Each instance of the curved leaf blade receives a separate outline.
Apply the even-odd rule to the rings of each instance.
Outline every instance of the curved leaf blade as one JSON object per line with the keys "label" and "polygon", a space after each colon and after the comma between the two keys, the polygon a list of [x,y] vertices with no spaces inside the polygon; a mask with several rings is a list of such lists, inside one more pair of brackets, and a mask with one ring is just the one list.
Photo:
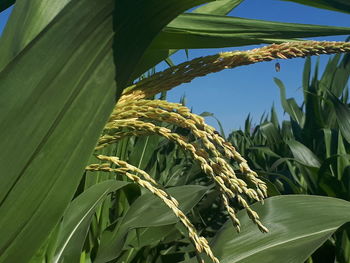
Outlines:
{"label": "curved leaf blade", "polygon": [[334,35],[345,35],[350,33],[350,28],[344,27],[339,27],[277,22],[215,15],[192,13],[186,13],[181,15],[171,22],[156,38],[153,42],[151,48],[156,49],[167,49],[171,48],[175,49],[190,48],[214,48],[227,47],[276,42],[284,42],[288,39]]}
{"label": "curved leaf blade", "polygon": [[47,1],[40,1],[36,0],[32,1],[28,1],[18,0],[7,23],[4,31],[0,39],[0,46],[2,47],[0,50],[0,70],[4,67],[27,46],[30,42],[34,40],[38,35],[58,14],[71,0],[56,1],[54,4]]}
{"label": "curved leaf blade", "polygon": [[119,0],[114,17],[115,29],[114,53],[115,63],[118,70],[117,81],[120,88],[119,93],[131,82],[135,71],[135,68],[139,63],[146,50],[153,40],[166,25],[176,17],[188,9],[201,4],[214,1],[212,0],[151,0],[147,1],[129,0]]}
{"label": "curved leaf blade", "polygon": [[318,158],[311,150],[301,143],[295,140],[289,140],[285,143],[287,143],[295,159],[302,164],[311,167],[320,168],[321,164],[319,159]]}
{"label": "curved leaf blade", "polygon": [[[101,242],[95,262],[98,263],[106,262],[115,258],[120,254],[124,244],[125,237],[130,229],[163,226],[173,224],[179,221],[179,220],[173,213],[170,208],[165,205],[160,199],[152,194],[148,193],[138,198],[131,206],[122,220],[121,227],[117,231],[111,232],[106,231],[102,237]],[[208,189],[207,187],[192,185],[185,185],[185,186],[169,188],[167,191],[170,195],[177,199],[179,203],[179,207],[184,213],[188,213],[202,198]]]}
{"label": "curved leaf blade", "polygon": [[192,13],[211,14],[222,15],[226,15],[244,1],[242,0],[216,0],[216,1],[209,3],[194,10]]}
{"label": "curved leaf blade", "polygon": [[336,116],[341,133],[346,140],[346,141],[350,143],[350,110],[349,106],[340,101],[339,99],[332,94],[329,94],[330,101],[331,101],[335,110]]}
{"label": "curved leaf blade", "polygon": [[[0,166],[2,170],[2,183],[0,187],[0,227],[3,231],[0,240],[0,262],[27,262],[41,245],[57,223],[72,197],[102,129],[115,103],[114,98],[116,88],[114,80],[114,66],[112,57],[111,38],[113,34],[111,15],[113,3],[107,0],[97,2],[93,0],[72,1],[53,22],[42,33],[0,72],[2,95],[0,99],[1,111],[0,119],[1,137],[0,146],[3,150],[0,157]],[[25,243],[27,249],[22,249]]]}
{"label": "curved leaf blade", "polygon": [[58,237],[55,256],[53,263],[64,262],[78,262],[80,257],[81,250],[83,246],[88,229],[90,225],[91,219],[97,207],[104,201],[108,194],[117,190],[129,184],[128,182],[122,181],[108,180],[90,187],[75,199],[72,202],[68,207],[63,216],[63,220],[60,226],[60,231]]}
{"label": "curved leaf blade", "polygon": [[278,196],[267,199],[264,205],[258,204],[254,204],[252,208],[260,215],[263,223],[269,228],[270,232],[266,234],[260,233],[256,226],[252,224],[244,211],[238,212],[238,217],[242,223],[242,232],[237,234],[233,228],[231,223],[227,222],[214,238],[211,243],[214,253],[219,258],[221,263],[254,263],[259,262],[264,263],[281,262],[296,263],[304,262],[322,243],[342,225],[350,220],[350,203],[344,200],[326,197],[298,195],[290,196]]}

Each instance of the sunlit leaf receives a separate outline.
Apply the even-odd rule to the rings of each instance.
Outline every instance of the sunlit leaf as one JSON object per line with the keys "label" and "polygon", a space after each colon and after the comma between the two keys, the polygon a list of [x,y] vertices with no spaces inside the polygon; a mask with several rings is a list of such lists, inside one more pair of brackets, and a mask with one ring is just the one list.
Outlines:
{"label": "sunlit leaf", "polygon": [[252,208],[259,213],[262,221],[269,229],[269,233],[265,234],[260,233],[256,226],[251,223],[249,218],[243,210],[238,213],[238,217],[242,223],[242,229],[241,233],[236,233],[232,226],[231,222],[227,222],[214,238],[211,243],[215,255],[219,258],[221,263],[254,263],[259,262],[263,263],[280,262],[281,258],[284,262],[295,263],[299,263],[303,262],[341,226],[350,220],[350,203],[344,200],[326,197],[298,195],[292,196],[278,196],[267,199],[264,205],[260,204],[253,205]]}

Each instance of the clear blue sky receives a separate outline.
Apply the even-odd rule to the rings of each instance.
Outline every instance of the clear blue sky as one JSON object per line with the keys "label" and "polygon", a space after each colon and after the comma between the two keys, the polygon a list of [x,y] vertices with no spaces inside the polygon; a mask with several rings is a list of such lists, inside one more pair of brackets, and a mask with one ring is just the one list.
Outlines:
{"label": "clear blue sky", "polygon": [[[279,91],[273,81],[273,77],[278,77],[286,84],[288,97],[296,97],[299,102],[301,99],[301,78],[304,60],[302,59],[294,59],[292,60],[280,60],[281,67],[281,71],[277,73],[274,68],[275,61],[271,62],[266,62],[224,71],[204,77],[196,79],[191,83],[182,85],[169,92],[168,100],[178,102],[182,95],[187,96],[187,105],[192,108],[195,113],[200,113],[206,111],[214,113],[217,118],[222,122],[226,132],[243,127],[245,119],[250,112],[254,122],[258,122],[262,114],[269,111],[273,103],[274,103],[282,119],[283,111],[280,105],[279,96]],[[308,7],[293,3],[275,0],[246,0],[229,15],[233,16],[274,21],[326,25],[341,26],[350,27],[350,15]],[[215,50],[190,50],[190,58],[216,53],[223,50]],[[10,11],[6,11],[0,14],[0,33],[6,22]],[[340,41],[344,40],[347,36],[320,37],[318,40],[335,40]],[[179,54],[174,57],[175,62],[183,61],[185,58],[183,54]],[[323,55],[320,60],[323,65],[328,61],[328,56]],[[216,127],[215,121],[208,117],[207,122]],[[256,46],[240,47],[239,49],[248,49],[256,47]]]}

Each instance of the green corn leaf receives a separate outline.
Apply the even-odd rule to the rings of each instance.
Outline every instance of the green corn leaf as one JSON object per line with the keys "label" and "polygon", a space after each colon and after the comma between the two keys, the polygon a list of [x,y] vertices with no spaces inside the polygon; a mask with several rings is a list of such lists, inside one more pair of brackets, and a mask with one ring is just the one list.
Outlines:
{"label": "green corn leaf", "polygon": [[[126,235],[130,230],[137,228],[164,226],[178,222],[179,220],[167,206],[157,197],[148,193],[143,195],[134,202],[123,218],[119,228],[114,231],[115,232],[105,231],[103,236],[101,238],[101,242],[95,262],[98,263],[106,262],[115,258],[120,254],[122,248],[123,248]],[[167,192],[172,196],[178,200],[180,209],[185,213],[186,213],[196,205],[202,198],[209,188],[207,188],[202,186],[189,185],[177,187],[167,189]]]}
{"label": "green corn leaf", "polygon": [[304,121],[304,115],[302,111],[299,107],[294,99],[287,99],[286,96],[286,89],[283,83],[280,79],[276,78],[274,78],[274,82],[276,83],[280,90],[280,97],[281,101],[284,111],[288,113],[293,120],[300,126],[302,126]]}
{"label": "green corn leaf", "polygon": [[348,13],[350,13],[350,4],[348,0],[320,0],[316,1],[312,0],[283,0],[281,1],[286,1],[295,2],[301,4],[310,6],[318,8],[324,9],[341,12]]}
{"label": "green corn leaf", "polygon": [[129,162],[139,168],[143,170],[147,167],[148,163],[156,152],[155,152],[157,148],[161,138],[158,136],[145,136],[147,137],[142,137],[138,138],[136,142],[133,146],[132,152],[129,156]]}
{"label": "green corn leaf", "polygon": [[279,127],[279,122],[276,110],[274,104],[271,109],[270,118],[271,123],[277,128]]}
{"label": "green corn leaf", "polygon": [[[0,197],[0,226],[4,231],[0,238],[0,262],[26,262],[42,244],[61,216],[65,208],[72,197],[100,133],[114,105],[116,96],[115,71],[112,48],[113,34],[113,16],[114,1],[110,0],[97,1],[85,0],[60,3],[54,11],[41,1],[30,2],[34,9],[26,8],[28,1],[18,1],[11,17],[12,21],[7,28],[8,32],[16,32],[16,21],[22,21],[24,12],[33,29],[24,27],[18,34],[24,34],[17,44],[18,49],[14,50],[5,47],[5,54],[12,54],[2,61],[0,74],[2,95],[0,99],[1,110],[0,123],[2,139],[0,145],[3,150],[1,155],[0,166],[3,172]],[[179,2],[157,19],[149,17],[151,25],[142,31],[145,41],[138,35],[139,49],[144,51],[150,39],[146,32],[155,35],[156,28],[187,8],[204,1],[184,1],[182,6]],[[59,15],[46,16],[35,27],[35,17],[49,10]],[[125,56],[126,49],[118,63],[136,63],[137,57]],[[135,36],[126,34],[122,41],[133,42]],[[151,11],[163,10],[165,3]],[[28,245],[18,253],[24,243]],[[123,31],[129,26],[124,24]],[[124,79],[128,71],[124,71]],[[124,15],[125,20],[130,17]],[[6,38],[12,34],[8,33]]]}
{"label": "green corn leaf", "polygon": [[222,15],[226,15],[243,2],[243,0],[219,0],[212,2],[202,6],[194,10],[192,13],[211,14]]}
{"label": "green corn leaf", "polygon": [[223,138],[227,138],[226,137],[223,126],[219,119],[215,117],[216,116],[212,113],[208,112],[204,112],[200,114],[200,116],[205,117],[211,117],[215,119],[219,127],[220,133],[220,134]]}
{"label": "green corn leaf", "polygon": [[[151,49],[147,49],[141,60],[137,66],[132,78],[137,78],[149,68],[154,66],[168,57],[174,54],[179,50],[175,49],[163,49],[159,50]],[[242,2],[242,0],[216,0],[218,1],[211,2],[202,6],[198,8],[193,11],[195,13],[209,14],[218,15],[224,15],[228,14],[228,13]]]}
{"label": "green corn leaf", "polygon": [[114,52],[115,63],[118,71],[117,77],[117,81],[120,88],[119,93],[129,84],[133,81],[132,77],[135,73],[135,68],[139,63],[146,50],[153,40],[166,25],[176,17],[188,9],[201,4],[213,1],[214,0],[151,0],[147,1],[131,0],[119,0],[117,4],[114,22],[115,27]]}
{"label": "green corn leaf", "polygon": [[337,69],[337,66],[342,55],[338,54],[330,58],[327,64],[321,79],[319,82],[319,85],[321,90],[327,90],[327,89],[331,90],[331,85],[334,78],[334,75]]}
{"label": "green corn leaf", "polygon": [[[2,47],[0,50],[0,70],[4,67],[17,55],[46,27],[71,0],[56,1],[54,5],[50,2],[37,0],[29,1],[18,0],[13,10],[0,39],[0,46]],[[21,22],[25,20],[25,23]]]}
{"label": "green corn leaf", "polygon": [[270,122],[266,122],[266,123],[260,125],[259,129],[267,141],[270,146],[274,146],[279,144],[280,142],[281,144],[282,139],[279,131],[274,124]]}
{"label": "green corn leaf", "polygon": [[58,235],[55,256],[52,263],[59,262],[78,262],[79,260],[81,251],[84,244],[87,232],[90,225],[91,219],[97,208],[106,198],[108,194],[117,190],[129,184],[128,182],[111,180],[109,180],[95,185],[89,188],[71,202],[64,214],[62,222],[60,225],[60,230]]}
{"label": "green corn leaf", "polygon": [[[0,165],[2,172],[0,191],[0,227],[3,231],[0,240],[0,262],[27,262],[44,241],[58,221],[73,196],[99,135],[113,107],[116,87],[114,83],[114,69],[111,44],[113,34],[112,20],[108,18],[113,9],[113,2],[105,0],[97,2],[92,0],[70,2],[61,12],[45,29],[45,33],[39,34],[32,43],[19,53],[0,73],[2,95],[0,99],[1,110],[0,125],[1,142]],[[22,2],[17,2],[16,8],[20,8]],[[17,17],[19,22],[22,17]],[[22,244],[26,244],[25,250]]]}
{"label": "green corn leaf", "polygon": [[343,96],[344,92],[348,92],[348,86],[350,74],[350,56],[349,54],[345,54],[342,59],[338,66],[336,68],[330,89],[333,94],[338,97]]}
{"label": "green corn leaf", "polygon": [[310,84],[311,66],[311,58],[309,55],[305,60],[305,62],[303,72],[302,84],[304,93],[304,99],[306,105],[307,103],[308,94],[307,91],[309,90]]}
{"label": "green corn leaf", "polygon": [[350,143],[350,111],[349,106],[340,101],[339,99],[332,94],[328,95],[332,103],[335,110],[337,121],[342,135],[347,142]]}
{"label": "green corn leaf", "polygon": [[320,162],[318,158],[311,150],[301,143],[295,140],[289,140],[285,143],[287,143],[292,153],[294,158],[300,163],[309,167],[313,167],[318,168],[321,166]]}
{"label": "green corn leaf", "polygon": [[347,154],[347,151],[344,144],[343,136],[342,136],[340,131],[338,132],[337,155],[341,156],[337,159],[337,177],[340,181],[347,166],[348,167],[350,165],[350,161],[348,157],[342,157]]}
{"label": "green corn leaf", "polygon": [[267,199],[264,205],[258,204],[251,206],[260,216],[262,221],[268,228],[270,232],[266,234],[262,234],[251,222],[245,211],[239,211],[238,217],[242,224],[242,229],[241,233],[237,234],[232,227],[231,222],[227,222],[212,240],[211,244],[214,254],[219,258],[221,263],[254,263],[258,262],[262,263],[281,262],[298,263],[303,262],[338,229],[342,225],[350,220],[350,203],[344,200],[326,197],[297,195],[292,196],[278,196]]}
{"label": "green corn leaf", "polygon": [[153,244],[157,244],[158,243],[170,233],[171,233],[177,230],[176,229],[174,225],[164,225],[166,226],[153,227],[149,227],[145,228],[137,229],[137,235],[125,244],[124,247],[128,246],[132,247],[132,249],[136,248],[137,249]]}
{"label": "green corn leaf", "polygon": [[[274,22],[233,17],[224,16],[225,12],[219,13],[217,9],[213,12],[205,14],[192,13],[182,14],[172,21],[154,40],[137,67],[133,75],[135,79],[149,68],[154,66],[163,60],[168,56],[176,52],[177,49],[204,48],[217,48],[269,43],[276,43],[290,41],[291,39],[332,35],[342,35],[350,33],[350,28],[312,25]],[[211,5],[224,3],[224,1],[214,1]]]}
{"label": "green corn leaf", "polygon": [[281,156],[272,151],[269,147],[265,146],[257,146],[253,147],[249,147],[249,150],[252,150],[260,152],[272,157],[279,158],[281,158]]}
{"label": "green corn leaf", "polygon": [[350,33],[350,28],[289,23],[284,23],[223,16],[193,13],[187,13],[181,15],[170,23],[156,38],[150,48],[157,49],[167,49],[172,48],[176,49],[189,48],[212,48],[237,46],[285,41],[291,39],[306,37],[311,37],[331,35],[342,35]]}

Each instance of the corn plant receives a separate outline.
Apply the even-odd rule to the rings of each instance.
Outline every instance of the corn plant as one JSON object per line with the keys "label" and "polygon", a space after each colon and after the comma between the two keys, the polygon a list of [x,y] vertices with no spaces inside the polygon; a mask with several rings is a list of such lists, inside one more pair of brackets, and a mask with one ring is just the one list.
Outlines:
{"label": "corn plant", "polygon": [[[311,76],[311,59],[307,57],[304,68],[303,89],[304,99],[300,107],[293,98],[286,98],[285,87],[280,79],[274,79],[281,91],[281,104],[291,120],[279,123],[275,110],[272,108],[270,118],[266,118],[252,130],[251,120],[247,118],[245,131],[236,131],[230,134],[230,141],[239,148],[243,149],[250,163],[259,174],[264,174],[274,185],[275,190],[274,194],[301,193],[316,195],[321,195],[340,198],[349,201],[349,154],[348,125],[350,113],[348,101],[348,85],[350,64],[349,55],[342,56],[336,55],[330,59],[323,74],[319,78],[319,61],[315,64],[313,76]],[[349,238],[346,231],[340,232],[317,253],[323,257],[327,256],[327,261],[349,262]]]}
{"label": "corn plant", "polygon": [[[171,0],[163,1],[91,0],[50,2],[43,0],[18,0],[0,41],[0,82],[2,90],[0,123],[1,139],[0,163],[2,174],[0,213],[0,262],[177,262],[181,261],[254,262],[259,258],[275,263],[282,250],[285,255],[300,263],[341,225],[349,220],[349,203],[342,200],[306,197],[272,198],[261,204],[268,191],[266,184],[249,166],[240,153],[201,118],[182,105],[148,98],[198,77],[225,69],[276,59],[287,59],[322,54],[350,52],[350,43],[343,42],[296,41],[295,38],[343,34],[349,34],[350,28],[345,28],[283,23],[228,17],[228,13],[242,1],[232,0]],[[189,154],[208,178],[201,185],[197,184],[167,188],[137,164],[127,163],[128,136],[161,136],[175,143]],[[217,192],[230,220],[213,237],[201,235],[186,214],[198,203],[202,201],[208,189]],[[269,46],[248,51],[228,52],[189,61],[142,79],[142,74],[180,49],[228,47],[262,43],[275,43]],[[159,124],[168,123],[187,131],[187,137]],[[1,11],[15,1],[2,1]],[[183,12],[204,3],[192,13]],[[282,244],[292,242],[293,252]],[[257,238],[259,231],[270,233]],[[330,207],[327,212],[322,208],[326,203]],[[250,219],[258,227],[251,228]]]}

